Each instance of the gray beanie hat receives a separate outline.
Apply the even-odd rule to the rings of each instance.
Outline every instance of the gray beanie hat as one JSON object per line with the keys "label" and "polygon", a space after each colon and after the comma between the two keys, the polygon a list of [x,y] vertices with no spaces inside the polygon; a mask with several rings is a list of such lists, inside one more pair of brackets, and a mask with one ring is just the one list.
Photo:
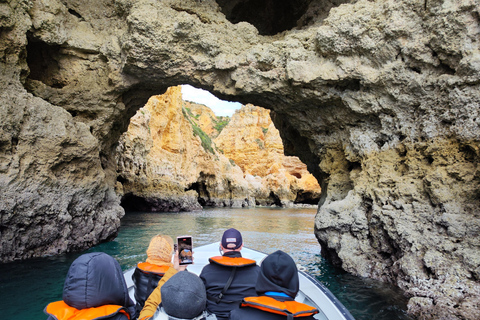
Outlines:
{"label": "gray beanie hat", "polygon": [[206,304],[206,289],[201,279],[196,275],[187,271],[181,271],[172,276],[161,288],[161,295],[163,308],[168,315],[178,318],[189,319],[194,318],[199,315],[205,310]]}

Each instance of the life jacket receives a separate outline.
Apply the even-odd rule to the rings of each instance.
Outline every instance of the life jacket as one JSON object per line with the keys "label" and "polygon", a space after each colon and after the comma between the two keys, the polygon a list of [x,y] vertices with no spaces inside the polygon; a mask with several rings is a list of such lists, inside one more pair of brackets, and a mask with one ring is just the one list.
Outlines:
{"label": "life jacket", "polygon": [[165,272],[171,267],[167,266],[161,266],[153,264],[146,262],[142,262],[137,264],[137,268],[144,272],[145,273],[152,273],[162,276],[166,273]]}
{"label": "life jacket", "polygon": [[268,312],[287,316],[287,319],[290,319],[302,317],[312,316],[320,312],[319,310],[306,304],[291,300],[292,301],[279,301],[271,297],[265,296],[259,296],[257,297],[248,297],[244,299],[241,305],[243,307],[250,307],[254,308]]}
{"label": "life jacket", "polygon": [[130,320],[130,315],[125,307],[118,305],[105,305],[93,308],[77,309],[68,305],[63,301],[56,301],[56,302],[49,303],[45,309],[45,313],[56,318],[58,320],[82,320],[87,319],[92,320],[97,319],[101,319],[121,313],[125,315]]}
{"label": "life jacket", "polygon": [[156,287],[157,287],[158,283],[170,267],[168,266],[161,266],[146,262],[137,263],[137,267],[132,275],[132,279],[134,283],[135,289],[134,295],[136,303],[135,310],[136,308],[136,316],[139,315],[144,306],[145,302]]}
{"label": "life jacket", "polygon": [[236,301],[227,300],[223,299],[224,296],[234,279],[236,272],[237,268],[242,267],[253,266],[257,264],[255,260],[239,257],[214,256],[214,257],[209,258],[209,262],[218,264],[224,266],[231,267],[232,269],[230,276],[221,292],[217,295],[207,295],[207,299],[216,303],[217,304],[222,301],[225,303],[238,303],[242,302],[240,300]]}
{"label": "life jacket", "polygon": [[249,266],[256,265],[256,261],[251,259],[240,257],[215,256],[210,258],[209,261],[212,262],[225,266],[232,267],[244,267]]}

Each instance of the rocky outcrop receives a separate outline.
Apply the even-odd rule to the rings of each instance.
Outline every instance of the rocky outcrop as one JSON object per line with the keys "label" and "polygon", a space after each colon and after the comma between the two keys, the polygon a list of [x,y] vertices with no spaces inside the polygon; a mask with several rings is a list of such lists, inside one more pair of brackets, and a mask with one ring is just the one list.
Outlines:
{"label": "rocky outcrop", "polygon": [[[128,210],[139,211],[189,211],[202,209],[202,205],[238,207],[261,205],[291,207],[296,203],[307,204],[317,204],[320,196],[320,188],[317,182],[298,158],[284,156],[281,139],[270,118],[268,110],[259,107],[245,106],[233,116],[231,120],[227,117],[216,117],[210,108],[203,105],[182,101],[181,86],[169,88],[165,94],[151,97],[145,107],[141,108],[131,120],[128,130],[120,139],[117,151],[117,191],[122,197],[122,206]],[[230,140],[239,138],[243,143],[236,143]],[[256,166],[253,173],[248,166]],[[261,131],[261,139],[256,136]],[[219,145],[227,150],[219,149]],[[237,166],[236,161],[242,162]]]}
{"label": "rocky outcrop", "polygon": [[212,139],[216,138],[227,124],[230,122],[230,118],[226,116],[216,116],[212,110],[208,107],[204,105],[196,103],[185,101],[185,108],[187,112],[194,120],[200,129],[204,132]]}
{"label": "rocky outcrop", "polygon": [[321,191],[317,181],[308,171],[306,166],[297,157],[285,156],[281,139],[278,131],[270,119],[270,110],[248,104],[235,112],[231,120],[214,141],[218,149],[242,169],[249,184],[249,188],[253,197],[258,205],[276,205],[284,207],[288,207],[295,203],[301,203],[318,204]]}
{"label": "rocky outcrop", "polygon": [[[319,182],[323,192],[314,230],[324,252],[349,272],[395,283],[410,295],[409,312],[423,319],[479,319],[479,253],[479,136],[480,87],[479,10],[476,0],[443,1],[439,0],[335,1],[312,0],[274,1],[278,9],[296,5],[294,10],[269,10],[273,1],[212,1],[99,0],[95,1],[59,0],[18,1],[0,2],[0,233],[1,261],[80,249],[114,236],[123,212],[113,190],[116,183],[115,146],[133,116],[152,95],[164,93],[168,87],[186,83],[212,91],[217,96],[272,109],[272,119],[280,133],[286,154],[299,156]],[[250,12],[266,12],[262,18],[249,19]]]}
{"label": "rocky outcrop", "polygon": [[165,94],[153,96],[143,108],[132,118],[127,132],[121,137],[117,153],[117,188],[122,197],[122,205],[129,210],[140,211],[189,211],[202,209],[202,205],[241,207],[254,205],[254,200],[249,199],[248,186],[239,167],[232,165],[228,159],[215,151],[211,141],[188,115],[191,105],[186,106],[182,99],[181,86],[169,88]]}

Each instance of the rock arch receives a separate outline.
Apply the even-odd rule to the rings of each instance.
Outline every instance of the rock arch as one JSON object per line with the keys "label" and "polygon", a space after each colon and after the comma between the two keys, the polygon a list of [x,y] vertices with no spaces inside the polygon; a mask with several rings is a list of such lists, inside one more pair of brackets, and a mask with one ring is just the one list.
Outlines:
{"label": "rock arch", "polygon": [[[221,98],[252,103],[272,110],[274,121],[284,140],[286,153],[299,156],[317,178],[324,192],[316,221],[316,234],[325,252],[334,253],[342,267],[353,274],[377,278],[397,284],[413,296],[409,304],[410,312],[425,318],[478,318],[479,284],[479,194],[479,76],[478,9],[473,1],[442,2],[434,1],[354,1],[336,6],[325,13],[306,10],[302,27],[290,30],[285,26],[273,37],[242,20],[235,24],[227,20],[218,1],[198,1],[108,0],[91,2],[45,0],[1,3],[0,36],[0,101],[0,222],[1,261],[6,261],[87,248],[114,235],[123,212],[113,190],[115,179],[112,152],[120,134],[125,131],[131,116],[154,94],[163,93],[170,85],[189,84],[209,90]],[[32,54],[51,51],[52,75],[45,76]]]}

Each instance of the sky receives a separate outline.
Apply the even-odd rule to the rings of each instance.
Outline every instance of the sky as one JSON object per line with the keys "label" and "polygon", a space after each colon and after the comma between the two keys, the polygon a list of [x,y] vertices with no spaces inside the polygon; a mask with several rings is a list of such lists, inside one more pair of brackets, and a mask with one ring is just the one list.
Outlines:
{"label": "sky", "polygon": [[194,102],[205,105],[210,108],[214,112],[216,116],[232,116],[235,111],[236,110],[241,108],[242,104],[237,102],[224,101],[219,99],[209,92],[205,90],[196,88],[189,85],[182,85],[182,94],[183,100],[188,101]]}

